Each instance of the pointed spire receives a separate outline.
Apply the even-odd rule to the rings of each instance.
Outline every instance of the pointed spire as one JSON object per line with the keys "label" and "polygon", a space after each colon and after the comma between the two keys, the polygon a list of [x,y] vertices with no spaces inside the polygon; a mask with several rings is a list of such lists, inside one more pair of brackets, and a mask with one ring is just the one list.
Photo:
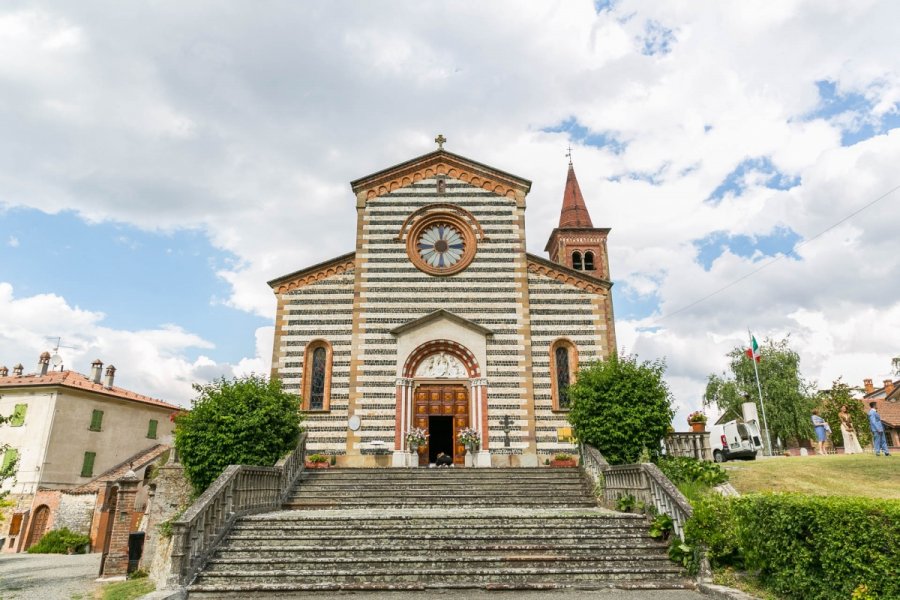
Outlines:
{"label": "pointed spire", "polygon": [[570,158],[568,171],[561,213],[559,223],[559,228],[593,228],[592,222],[586,206]]}

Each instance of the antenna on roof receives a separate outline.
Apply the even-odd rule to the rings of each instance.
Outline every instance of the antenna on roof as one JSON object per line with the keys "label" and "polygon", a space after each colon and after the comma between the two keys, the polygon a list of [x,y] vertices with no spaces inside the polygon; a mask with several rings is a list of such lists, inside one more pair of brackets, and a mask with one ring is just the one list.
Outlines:
{"label": "antenna on roof", "polygon": [[59,371],[63,371],[63,359],[58,352],[59,348],[75,349],[75,347],[69,346],[61,345],[61,337],[57,336],[52,336],[45,338],[49,340],[56,340],[56,343],[50,361],[54,371],[59,366]]}

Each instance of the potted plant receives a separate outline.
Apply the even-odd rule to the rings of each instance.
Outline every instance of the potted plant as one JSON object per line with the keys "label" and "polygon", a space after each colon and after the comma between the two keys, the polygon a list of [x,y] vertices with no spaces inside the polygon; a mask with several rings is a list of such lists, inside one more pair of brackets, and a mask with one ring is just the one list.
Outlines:
{"label": "potted plant", "polygon": [[478,451],[480,447],[480,436],[477,430],[471,427],[467,427],[460,430],[457,435],[458,440],[466,449],[470,453],[474,453]]}
{"label": "potted plant", "polygon": [[706,415],[701,411],[695,411],[688,416],[687,420],[689,424],[694,432],[704,432],[707,419]]}
{"label": "potted plant", "polygon": [[550,464],[551,467],[567,467],[569,468],[577,466],[577,461],[575,457],[567,453],[557,453],[554,457]]}
{"label": "potted plant", "polygon": [[315,453],[308,456],[305,461],[305,467],[308,469],[322,469],[329,468],[330,466],[328,457],[322,454]]}
{"label": "potted plant", "polygon": [[425,445],[428,435],[423,428],[412,428],[406,435],[405,441],[410,453],[415,454],[419,452],[420,447]]}

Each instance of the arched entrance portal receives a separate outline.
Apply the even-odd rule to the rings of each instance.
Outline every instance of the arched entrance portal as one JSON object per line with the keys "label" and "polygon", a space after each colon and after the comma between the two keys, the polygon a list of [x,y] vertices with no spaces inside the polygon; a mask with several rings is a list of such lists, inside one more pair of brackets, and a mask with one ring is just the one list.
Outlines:
{"label": "arched entrance portal", "polygon": [[[453,457],[454,464],[464,464],[465,449],[458,441],[458,432],[465,427],[473,427],[480,433],[481,449],[489,463],[487,427],[487,387],[476,358],[469,350],[460,344],[447,340],[435,340],[422,344],[410,353],[397,380],[396,399],[395,455],[406,451],[405,440],[407,432],[414,427],[424,429],[429,435],[426,445],[420,447],[419,464],[423,466],[435,461],[437,454],[443,452]],[[395,460],[394,464],[399,467],[403,462]]]}

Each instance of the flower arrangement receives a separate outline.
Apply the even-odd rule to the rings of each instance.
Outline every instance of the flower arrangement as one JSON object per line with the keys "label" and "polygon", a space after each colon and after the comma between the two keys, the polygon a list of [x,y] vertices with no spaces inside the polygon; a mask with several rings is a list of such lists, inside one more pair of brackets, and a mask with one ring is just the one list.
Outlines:
{"label": "flower arrangement", "polygon": [[698,423],[707,423],[707,416],[701,411],[695,411],[688,416],[687,420],[689,424]]}
{"label": "flower arrangement", "polygon": [[480,445],[480,436],[477,430],[471,427],[467,427],[460,430],[457,435],[458,441],[466,447],[472,450],[477,450]]}
{"label": "flower arrangement", "polygon": [[406,445],[412,451],[420,446],[424,445],[428,437],[428,435],[423,428],[412,428],[406,435]]}

